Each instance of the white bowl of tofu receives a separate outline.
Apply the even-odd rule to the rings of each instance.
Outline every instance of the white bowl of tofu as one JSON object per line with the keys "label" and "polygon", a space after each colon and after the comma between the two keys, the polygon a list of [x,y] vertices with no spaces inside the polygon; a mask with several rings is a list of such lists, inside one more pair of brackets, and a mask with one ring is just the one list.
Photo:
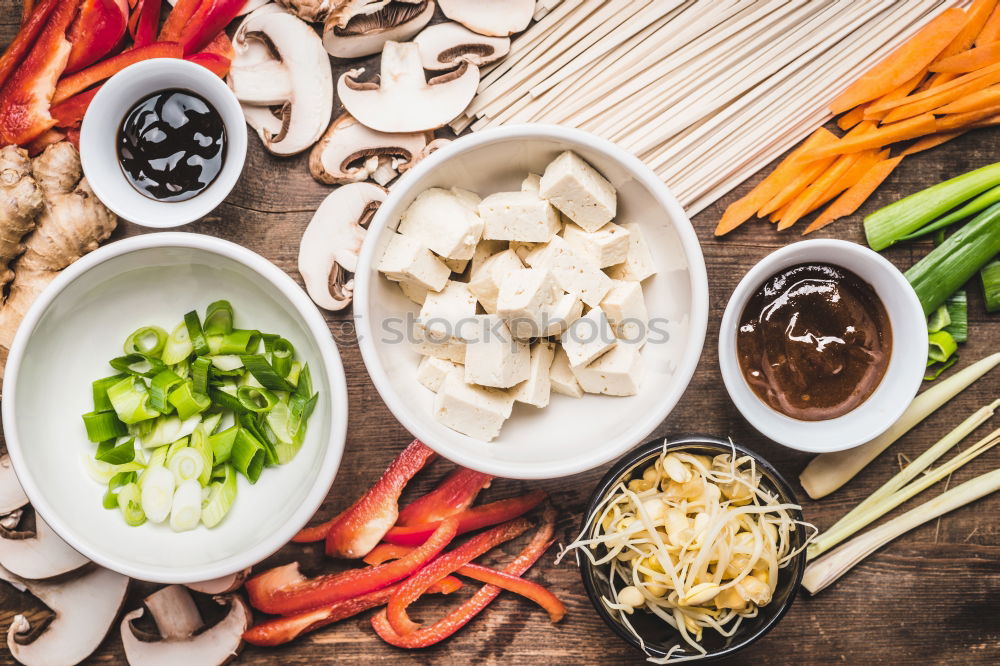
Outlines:
{"label": "white bowl of tofu", "polygon": [[371,222],[355,275],[355,315],[361,352],[376,389],[399,422],[438,453],[461,465],[501,477],[530,479],[563,477],[604,465],[640,443],[662,424],[684,393],[700,357],[707,325],[708,291],[704,259],[691,223],[666,186],[639,160],[609,142],[579,130],[553,126],[527,125],[498,128],[460,138],[436,152],[398,180]]}

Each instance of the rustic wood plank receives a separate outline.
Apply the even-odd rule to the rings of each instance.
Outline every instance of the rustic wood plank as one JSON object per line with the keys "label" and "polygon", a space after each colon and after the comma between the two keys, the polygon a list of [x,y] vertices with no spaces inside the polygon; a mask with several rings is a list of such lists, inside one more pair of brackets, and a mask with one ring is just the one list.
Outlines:
{"label": "rustic wood plank", "polygon": [[[1000,664],[1000,628],[995,607],[1000,590],[1000,496],[993,496],[910,533],[877,553],[816,599],[803,593],[773,634],[728,663],[806,664],[817,663]],[[326,629],[280,650],[246,649],[242,662],[290,665],[339,660],[402,663],[638,663],[642,657],[615,637],[592,610],[573,565],[554,566],[554,549],[527,576],[552,587],[565,601],[570,613],[554,628],[531,603],[504,595],[456,637],[429,650],[410,653],[390,647],[373,635],[365,615]],[[695,431],[732,437],[761,453],[793,481],[809,457],[763,439],[736,412],[721,382],[716,354],[719,320],[731,291],[745,271],[770,252],[799,238],[795,229],[779,235],[765,222],[749,223],[721,241],[710,234],[725,205],[747,191],[759,175],[693,219],[709,272],[711,317],[699,368],[680,406],[656,431],[657,436]],[[299,238],[314,209],[330,189],[309,179],[305,155],[287,159],[272,158],[252,136],[246,171],[230,198],[209,217],[185,229],[230,239],[260,253],[301,282],[295,268]],[[320,514],[332,515],[369,486],[410,437],[384,406],[367,376],[354,337],[350,312],[325,315],[344,361],[352,407],[347,446],[341,472]],[[833,496],[816,503],[804,500],[806,517],[820,527],[826,527],[895,472],[897,452],[916,455],[968,414],[996,396],[999,383],[995,374],[968,390],[947,412],[935,415]],[[861,211],[862,215],[915,190],[995,160],[1000,151],[1000,131],[984,129],[904,162]],[[589,494],[604,470],[536,484],[498,480],[487,496],[508,496],[539,485],[549,491],[561,512],[560,533],[564,542],[574,534]],[[981,292],[974,283],[970,289],[971,340],[962,350],[962,365],[1000,348],[1000,320],[983,312]],[[307,572],[330,570],[316,545],[289,545],[261,566],[300,560]],[[38,619],[39,604],[0,584],[0,630],[5,631],[14,613],[25,610]],[[0,0],[0,43],[8,43],[17,27],[19,0]],[[863,242],[859,214],[815,234]],[[121,645],[115,628],[90,663],[123,663]],[[913,264],[930,246],[923,243],[890,250],[885,255],[903,269]],[[952,478],[952,485],[989,470],[997,458],[987,454]],[[447,467],[443,464],[418,478],[407,492],[409,498],[429,489]],[[455,600],[422,601],[414,616],[428,622]],[[133,608],[156,586],[136,584],[126,608]],[[123,223],[114,239],[146,232]],[[472,584],[454,596],[471,594]],[[10,659],[4,647],[0,660]]]}

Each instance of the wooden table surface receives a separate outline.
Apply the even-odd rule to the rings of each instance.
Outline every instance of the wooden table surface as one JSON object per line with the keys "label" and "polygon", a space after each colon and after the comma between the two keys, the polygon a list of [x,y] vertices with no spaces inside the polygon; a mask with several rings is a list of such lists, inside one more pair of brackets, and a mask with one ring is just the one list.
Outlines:
{"label": "wooden table surface", "polygon": [[[765,638],[726,663],[806,664],[845,663],[1000,664],[1000,495],[994,495],[918,528],[874,554],[815,599],[803,591],[784,620]],[[554,565],[555,547],[527,575],[551,587],[568,605],[566,620],[554,627],[533,604],[505,593],[458,635],[428,650],[408,652],[387,645],[373,634],[366,614],[319,631],[280,649],[245,648],[243,663],[313,664],[321,661],[427,663],[638,663],[642,657],[608,630],[591,607],[573,564]],[[704,253],[710,284],[710,324],[698,370],[679,405],[653,435],[697,432],[732,438],[759,452],[793,482],[810,457],[770,442],[753,430],[734,408],[722,384],[717,359],[717,327],[729,296],[742,274],[768,253],[800,238],[795,231],[778,234],[766,223],[750,224],[720,241],[711,232],[723,208],[759,179],[759,175],[693,219]],[[252,135],[245,173],[228,200],[209,217],[184,229],[233,240],[266,257],[298,280],[296,261],[300,236],[316,207],[330,190],[309,178],[305,155],[283,160],[268,155]],[[368,377],[357,346],[350,311],[326,316],[343,358],[350,397],[350,418],[346,451],[340,471],[320,514],[324,519],[343,508],[368,487],[411,438],[386,409]],[[806,518],[822,529],[836,520],[898,470],[898,454],[917,455],[971,412],[997,397],[1000,377],[994,372],[892,447],[840,491],[816,503],[801,494]],[[905,161],[860,212],[865,214],[906,194],[1000,158],[1000,130],[982,130]],[[563,542],[572,538],[588,495],[606,468],[571,477],[538,483],[497,480],[487,496],[509,496],[538,486],[547,490],[560,510],[559,535]],[[970,341],[962,348],[959,368],[1000,348],[1000,316],[987,316],[977,278],[969,290]],[[320,573],[343,565],[326,561],[317,545],[289,545],[260,565],[264,567],[299,560],[307,573]],[[40,609],[38,602],[0,585],[0,630],[5,632],[14,613]],[[863,242],[861,215],[854,215],[814,235]],[[0,0],[0,44],[6,44],[16,31],[20,0]],[[92,663],[124,662],[117,627],[92,657]],[[927,252],[928,244],[918,242],[884,253],[903,270]],[[412,482],[403,500],[428,490],[451,465],[442,461]],[[997,466],[995,451],[968,464],[950,481],[953,485]],[[455,600],[423,602],[416,616],[429,622]],[[125,608],[132,609],[156,586],[135,583]],[[143,229],[123,222],[111,240],[144,233]],[[0,662],[11,657],[0,647]]]}

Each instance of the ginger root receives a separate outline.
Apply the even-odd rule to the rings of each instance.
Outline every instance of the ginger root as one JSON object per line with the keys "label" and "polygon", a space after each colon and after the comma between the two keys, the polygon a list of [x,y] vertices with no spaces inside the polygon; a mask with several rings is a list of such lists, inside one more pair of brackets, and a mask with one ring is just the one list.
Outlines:
{"label": "ginger root", "polygon": [[32,163],[26,151],[14,145],[9,145],[0,149],[0,291],[6,288],[15,275],[9,266],[25,249],[21,242],[25,236],[35,228],[39,214],[42,210],[44,203],[42,192],[32,173]]}
{"label": "ginger root", "polygon": [[[63,141],[51,145],[31,162],[31,174],[25,175],[22,168],[19,182],[29,179],[41,195],[42,201],[30,223],[20,223],[31,232],[24,239],[23,252],[7,270],[14,275],[9,289],[0,302],[0,376],[16,331],[27,310],[42,290],[65,268],[85,254],[94,250],[111,235],[117,224],[117,217],[98,200],[84,179],[77,150],[71,143]],[[6,216],[0,236],[0,249],[6,250],[17,230],[9,231]],[[30,204],[5,205],[4,215],[10,210],[31,210]],[[9,146],[0,150],[0,164],[5,164],[8,158],[13,159]],[[6,268],[17,253],[12,256],[0,255]],[[21,185],[26,193],[31,188]],[[20,236],[14,245],[20,246]],[[9,277],[2,282],[5,286]]]}

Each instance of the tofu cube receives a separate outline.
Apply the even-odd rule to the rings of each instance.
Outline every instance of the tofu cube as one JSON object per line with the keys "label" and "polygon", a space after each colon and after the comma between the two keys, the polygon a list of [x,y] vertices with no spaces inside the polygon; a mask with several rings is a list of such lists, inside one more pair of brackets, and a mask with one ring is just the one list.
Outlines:
{"label": "tofu cube", "polygon": [[527,192],[539,193],[541,177],[540,174],[530,173],[522,182],[520,191]]}
{"label": "tofu cube", "polygon": [[439,391],[447,375],[452,371],[459,368],[458,365],[450,361],[429,356],[426,356],[421,359],[417,369],[417,381],[430,390],[435,393]]}
{"label": "tofu cube", "polygon": [[594,232],[588,232],[576,224],[571,223],[565,226],[562,236],[576,254],[589,258],[599,268],[603,268],[624,262],[627,257],[629,246],[629,234],[628,229],[610,222]]}
{"label": "tofu cube", "polygon": [[399,234],[393,234],[376,268],[386,275],[388,279],[399,282],[405,281],[431,291],[438,291],[443,288],[451,273],[448,268],[423,245],[416,239]]}
{"label": "tofu cube", "polygon": [[471,259],[476,246],[482,235],[483,223],[474,209],[465,201],[451,191],[438,188],[430,188],[419,195],[402,215],[397,229],[399,233],[417,240],[426,247],[443,257],[450,259]]}
{"label": "tofu cube", "polygon": [[546,242],[558,233],[561,228],[561,223],[558,213],[548,202],[531,192],[503,192],[487,196],[480,204],[478,210],[483,223],[483,237],[488,239],[514,241],[537,242]]}
{"label": "tofu cube", "polygon": [[597,231],[615,217],[617,210],[616,192],[610,182],[573,152],[564,152],[548,165],[540,181],[539,195],[548,201],[586,231],[591,232]]}
{"label": "tofu cube", "polygon": [[469,383],[498,388],[510,388],[527,379],[530,373],[530,350],[529,345],[514,338],[503,319],[496,315],[476,315],[474,324],[464,326],[462,332],[465,343],[465,365],[464,380]]}
{"label": "tofu cube", "polygon": [[460,274],[464,273],[471,260],[469,259],[454,259],[442,258],[443,263],[454,273]]}
{"label": "tofu cube", "polygon": [[428,356],[461,364],[465,362],[466,352],[466,344],[464,340],[449,336],[441,336],[435,335],[418,326],[412,330],[413,339],[410,344],[414,351],[423,356]]}
{"label": "tofu cube", "polygon": [[512,250],[507,249],[487,259],[473,276],[469,283],[469,288],[487,313],[495,314],[500,286],[508,275],[524,268],[523,263]]}
{"label": "tofu cube", "polygon": [[513,399],[508,392],[469,384],[463,380],[461,369],[457,369],[446,376],[434,400],[433,413],[436,420],[446,426],[462,434],[484,441],[491,441],[499,434],[503,424],[511,414]]}
{"label": "tofu cube", "polygon": [[643,295],[641,283],[633,281],[615,281],[613,286],[601,303],[601,307],[604,311],[615,332],[616,337],[622,342],[642,345],[645,341],[648,330],[648,315]]}
{"label": "tofu cube", "polygon": [[432,292],[428,294],[418,316],[417,324],[431,334],[437,337],[455,337],[462,322],[475,316],[477,302],[475,296],[470,292],[468,284],[460,282],[449,280],[440,292]]}
{"label": "tofu cube", "polygon": [[404,295],[413,302],[419,305],[423,304],[429,291],[425,288],[419,285],[418,285],[405,280],[397,282],[397,284]]}
{"label": "tofu cube", "polygon": [[588,365],[572,367],[572,371],[583,390],[589,393],[597,393],[614,396],[627,396],[634,395],[638,392],[642,374],[642,365],[639,347],[635,345],[619,344]]}
{"label": "tofu cube", "polygon": [[583,305],[577,293],[563,293],[551,308],[548,319],[548,325],[543,333],[544,336],[560,336],[571,324],[582,316],[582,309]]}
{"label": "tofu cube", "polygon": [[540,341],[531,346],[530,355],[529,378],[510,391],[515,401],[541,408],[545,407],[549,404],[551,387],[549,377],[549,369],[554,358],[555,344],[547,341]]}
{"label": "tofu cube", "polygon": [[549,375],[551,390],[557,393],[575,398],[579,398],[583,396],[583,390],[580,386],[570,366],[568,357],[562,346],[557,346],[554,355],[553,361],[549,371]]}
{"label": "tofu cube", "polygon": [[479,242],[471,260],[470,278],[475,276],[484,263],[491,257],[508,249],[508,245],[507,241],[489,240],[484,239]]}
{"label": "tofu cube", "polygon": [[509,273],[502,282],[497,299],[496,314],[503,318],[508,327],[516,338],[523,340],[543,336],[550,323],[551,310],[563,292],[557,285],[551,272],[545,268],[523,269]]}
{"label": "tofu cube", "polygon": [[624,262],[612,266],[607,269],[607,274],[614,279],[640,282],[657,273],[648,245],[643,235],[639,224],[633,223],[620,225],[629,231],[629,248]]}
{"label": "tofu cube", "polygon": [[455,187],[451,187],[450,191],[457,199],[471,210],[476,211],[481,201],[481,197],[474,192]]}
{"label": "tofu cube", "polygon": [[509,248],[514,251],[523,262],[530,252],[540,245],[539,243],[524,242],[518,241],[511,241],[509,244]]}
{"label": "tofu cube", "polygon": [[545,245],[537,246],[524,260],[531,268],[547,268],[552,271],[557,283],[564,291],[577,293],[582,301],[590,307],[597,307],[612,285],[611,279],[587,259],[577,254],[562,237],[557,236]]}
{"label": "tofu cube", "polygon": [[571,367],[585,366],[613,348],[617,345],[617,340],[604,312],[600,307],[596,307],[575,321],[561,336],[561,342],[567,354]]}

